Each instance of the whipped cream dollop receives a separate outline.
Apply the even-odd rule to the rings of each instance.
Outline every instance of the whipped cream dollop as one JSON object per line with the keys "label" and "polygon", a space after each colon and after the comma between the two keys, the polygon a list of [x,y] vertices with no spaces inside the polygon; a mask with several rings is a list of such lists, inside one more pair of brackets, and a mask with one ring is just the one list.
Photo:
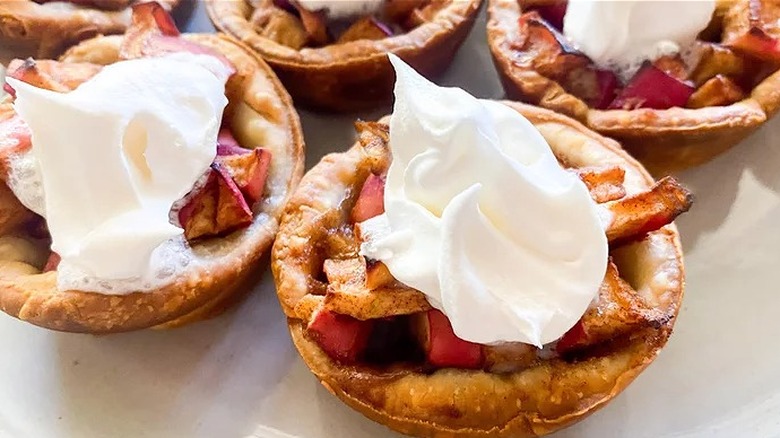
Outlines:
{"label": "whipped cream dollop", "polygon": [[367,237],[360,252],[367,257],[383,261],[396,279],[426,294],[430,303],[448,316],[458,337],[477,343],[521,342],[541,346],[558,339],[579,320],[596,296],[606,270],[608,245],[595,205],[582,181],[560,166],[546,141],[530,122],[514,110],[498,102],[476,99],[459,88],[441,88],[430,82],[394,56],[389,55],[396,71],[395,104],[390,123],[390,143],[393,159],[387,175],[384,199],[385,213],[360,224]]}
{"label": "whipped cream dollop", "polygon": [[[4,64],[0,63],[0,84],[3,84],[5,80],[6,72],[6,67]],[[0,87],[0,101],[2,101],[7,95],[7,94],[1,85]]]}
{"label": "whipped cream dollop", "polygon": [[376,13],[383,5],[385,0],[298,0],[298,3],[304,8],[310,11],[328,10],[328,16],[334,19],[347,18],[362,15],[366,15]]}
{"label": "whipped cream dollop", "polygon": [[670,1],[638,0],[607,1],[601,0],[570,0],[564,19],[564,34],[584,53],[600,66],[618,71],[624,77],[630,77],[645,60],[653,60],[665,55],[676,54],[694,42],[697,36],[710,22],[715,10],[715,0],[692,0]]}
{"label": "whipped cream dollop", "polygon": [[56,93],[9,78],[8,82],[16,91],[15,109],[31,130],[33,147],[27,155],[11,161],[11,188],[26,206],[46,218],[52,241],[52,250],[61,256],[58,279],[60,288],[88,287],[70,280],[82,277],[106,281],[135,279],[144,280],[127,283],[128,288],[95,286],[95,292],[122,293],[153,286],[159,274],[152,255],[162,244],[184,234],[182,229],[169,223],[169,212],[174,203],[190,191],[215,158],[217,135],[227,100],[224,93],[224,80],[228,75],[227,68],[216,58],[205,55],[177,54],[173,56],[122,61],[105,67],[99,73],[70,93]]}

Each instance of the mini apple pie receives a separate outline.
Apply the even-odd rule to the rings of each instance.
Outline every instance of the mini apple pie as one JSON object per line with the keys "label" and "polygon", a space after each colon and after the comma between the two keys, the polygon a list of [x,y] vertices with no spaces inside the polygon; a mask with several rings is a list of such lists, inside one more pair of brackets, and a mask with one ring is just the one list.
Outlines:
{"label": "mini apple pie", "polygon": [[[5,0],[0,2],[0,37],[4,49],[12,49],[20,56],[33,55],[40,58],[48,58],[59,54],[71,44],[99,35],[124,33],[130,23],[131,10],[132,6],[146,0]],[[161,0],[160,3],[167,9],[173,8],[180,0]]]}
{"label": "mini apple pie", "polygon": [[287,206],[271,256],[279,298],[295,344],[307,365],[326,388],[354,409],[395,430],[409,435],[466,437],[487,436],[529,437],[542,435],[574,423],[608,402],[650,364],[668,339],[682,301],[684,278],[680,240],[672,220],[691,206],[691,194],[668,176],[657,182],[616,143],[553,111],[515,103],[477,100],[459,89],[437,89],[394,59],[398,78],[394,114],[376,123],[357,122],[359,141],[347,152],[328,155],[306,175]]}
{"label": "mini apple pie", "polygon": [[654,173],[675,170],[702,163],[736,144],[774,115],[780,102],[777,90],[780,86],[780,7],[776,1],[760,0],[665,2],[601,2],[593,0],[579,0],[568,3],[564,0],[489,0],[488,40],[495,63],[508,97],[539,105],[575,118],[597,132],[617,139]]}
{"label": "mini apple pie", "polygon": [[297,104],[328,110],[347,111],[370,108],[390,102],[392,94],[393,71],[385,55],[390,52],[395,53],[427,76],[434,76],[444,71],[469,33],[482,0],[244,0],[234,1],[206,0],[207,10],[216,27],[250,45],[273,67]]}
{"label": "mini apple pie", "polygon": [[224,35],[180,35],[164,9],[156,2],[134,6],[133,23],[125,36],[97,37],[70,49],[59,61],[30,59],[11,62],[5,87],[10,95],[0,107],[0,227],[0,309],[22,320],[58,331],[108,333],[155,327],[171,327],[215,315],[242,294],[275,236],[282,207],[303,173],[304,157],[302,133],[290,99],[268,66],[240,43]]}

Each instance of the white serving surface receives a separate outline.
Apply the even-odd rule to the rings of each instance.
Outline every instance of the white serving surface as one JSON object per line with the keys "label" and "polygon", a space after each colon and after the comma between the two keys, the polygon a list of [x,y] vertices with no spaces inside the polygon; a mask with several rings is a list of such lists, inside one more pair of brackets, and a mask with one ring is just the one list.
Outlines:
{"label": "white serving surface", "polygon": [[[266,272],[249,299],[217,319],[172,331],[149,331],[102,337],[49,332],[0,314],[0,437],[69,438],[116,437],[151,438],[274,437],[331,438],[360,437],[390,438],[399,436],[344,406],[319,384],[299,358],[290,341],[283,315],[278,305],[270,272]],[[780,267],[780,119],[768,124],[749,140],[704,166],[680,174],[680,180],[697,194],[693,210],[678,221],[686,254],[687,290],[675,334],[656,362],[607,407],[575,426],[558,434],[556,438],[688,438],[780,437],[780,330],[778,282]],[[484,15],[441,83],[461,86],[479,97],[498,98],[502,96],[485,41]],[[325,153],[345,149],[353,141],[352,116],[328,116],[302,112],[309,167]],[[213,30],[199,4],[193,11],[179,11],[179,18],[190,31]],[[384,111],[380,110],[361,116],[372,119]]]}

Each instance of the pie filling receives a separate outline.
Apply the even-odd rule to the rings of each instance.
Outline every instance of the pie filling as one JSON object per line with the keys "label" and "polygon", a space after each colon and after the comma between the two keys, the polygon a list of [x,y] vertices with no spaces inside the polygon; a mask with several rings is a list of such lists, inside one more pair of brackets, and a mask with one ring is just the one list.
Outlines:
{"label": "pie filling", "polygon": [[566,91],[576,96],[595,109],[620,109],[629,110],[641,108],[666,109],[674,107],[699,108],[730,105],[745,98],[753,88],[776,70],[780,60],[780,3],[761,0],[749,0],[733,3],[724,14],[716,13],[707,27],[701,31],[692,46],[683,48],[676,54],[669,54],[645,61],[633,76],[624,81],[617,72],[600,66],[578,49],[575,43],[563,34],[564,22],[568,1],[534,2],[519,0],[524,12],[519,19],[520,32],[523,38],[514,45],[518,63],[530,66],[540,74],[559,83]]}
{"label": "pie filling", "polygon": [[[341,363],[390,369],[402,366],[423,372],[444,368],[477,369],[498,373],[514,372],[551,358],[575,359],[609,343],[618,342],[646,329],[657,328],[667,323],[670,317],[654,308],[621,277],[615,264],[610,260],[596,300],[575,325],[559,339],[540,348],[524,343],[505,343],[485,345],[464,341],[456,336],[447,317],[432,307],[422,293],[397,281],[382,262],[360,256],[361,223],[384,212],[385,169],[377,169],[355,188],[356,196],[345,202],[345,221],[329,230],[325,240],[317,243],[324,276],[309,280],[315,283],[310,288],[322,301],[309,320],[306,333],[331,358]],[[614,216],[606,232],[611,249],[642,240],[650,233],[670,223],[689,208],[692,200],[690,193],[671,178],[664,178],[647,191],[627,196],[623,186],[624,172],[619,166],[572,168],[561,166],[578,176],[586,185],[594,201]],[[389,127],[376,123],[359,124],[359,130],[386,136]],[[390,153],[385,139],[386,163],[390,162]]]}
{"label": "pie filling", "polygon": [[306,47],[318,47],[360,40],[378,40],[407,32],[432,19],[438,11],[446,5],[446,0],[380,0],[346,1],[332,0],[328,1],[310,0],[265,0],[252,14],[251,21],[259,34],[280,44],[296,50]]}
{"label": "pie filling", "polygon": [[[228,120],[223,118],[221,127],[213,145],[215,158],[187,194],[171,205],[168,215],[170,224],[178,228],[178,232],[190,245],[204,239],[216,238],[251,225],[255,213],[253,209],[263,198],[272,153],[260,147],[247,148],[234,138]],[[135,62],[130,60],[172,56],[181,54],[213,55],[212,65],[224,63],[219,71],[232,75],[234,69],[225,58],[206,47],[178,38],[178,32],[166,12],[157,3],[147,3],[134,7],[133,24],[121,47],[121,62]],[[60,93],[69,93],[96,76],[107,67],[85,63],[64,63],[47,60],[37,61],[29,60],[13,60],[8,69],[8,77],[42,89]],[[14,180],[26,182],[40,180],[40,175],[19,177],[25,172],[24,164],[32,157],[32,131],[21,116],[10,110],[0,114],[0,154],[3,179],[14,189]],[[41,204],[28,198],[44,196],[42,184],[38,181],[37,190],[29,190],[30,184],[21,187],[17,194],[25,194],[20,200],[27,206]],[[61,256],[51,251],[48,260],[43,268],[44,272],[57,270]],[[156,153],[145,149],[138,157],[127,152],[125,158],[127,167],[138,166],[130,162],[135,158],[150,160],[149,153]],[[45,220],[39,216],[35,226],[37,235],[50,239]],[[4,89],[15,99],[16,91],[6,82]],[[154,177],[164,181],[167,175]],[[150,193],[160,190],[151,186]],[[125,140],[132,130],[127,128]]]}

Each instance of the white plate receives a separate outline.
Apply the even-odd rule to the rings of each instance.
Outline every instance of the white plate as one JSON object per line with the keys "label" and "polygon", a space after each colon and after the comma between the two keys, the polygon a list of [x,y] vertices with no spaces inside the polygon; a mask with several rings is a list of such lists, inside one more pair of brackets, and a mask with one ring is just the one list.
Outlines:
{"label": "white plate", "polygon": [[[12,437],[243,437],[255,434],[262,437],[391,437],[398,436],[352,411],[323,389],[299,359],[290,342],[282,312],[278,306],[270,273],[266,275],[248,300],[221,318],[177,330],[98,337],[48,332],[0,314],[0,435]],[[780,334],[780,292],[777,287],[780,259],[780,120],[776,120],[737,148],[706,165],[683,174],[680,179],[698,195],[693,210],[678,221],[686,253],[688,280],[686,296],[675,334],[656,362],[605,409],[555,437],[641,438],[676,437],[780,437],[780,355],[777,351]],[[459,85],[478,96],[496,98],[502,95],[486,45],[483,17],[442,82]],[[351,117],[303,115],[310,167],[325,152],[345,149],[352,141]],[[196,8],[189,22],[189,30],[203,31],[212,29],[202,10]]]}

